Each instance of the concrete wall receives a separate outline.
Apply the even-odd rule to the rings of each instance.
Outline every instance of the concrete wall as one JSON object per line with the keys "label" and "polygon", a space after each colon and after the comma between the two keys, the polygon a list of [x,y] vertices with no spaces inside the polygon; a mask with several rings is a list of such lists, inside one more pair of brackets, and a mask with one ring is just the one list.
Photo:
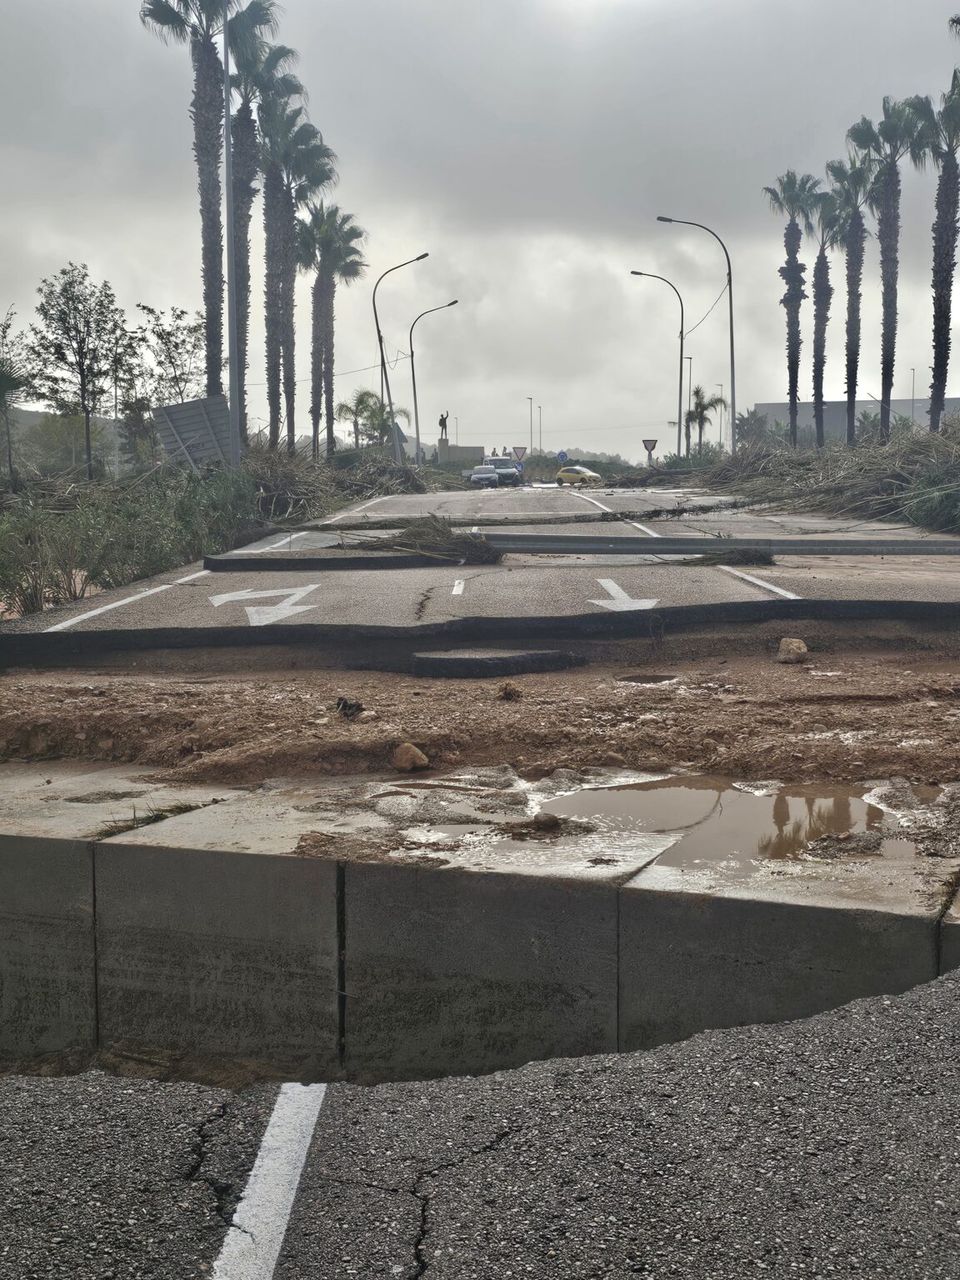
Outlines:
{"label": "concrete wall", "polygon": [[852,884],[831,903],[794,897],[669,891],[651,886],[667,874],[652,867],[624,886],[580,879],[364,863],[343,864],[293,856],[145,845],[139,844],[0,835],[0,1058],[10,1065],[60,1054],[62,1067],[83,1059],[202,1079],[228,1078],[231,1063],[253,1076],[369,1080],[495,1070],[533,1059],[646,1047],[712,1027],[799,1017],[866,995],[899,992],[960,964],[960,914],[951,909],[941,921],[934,894],[907,900],[910,882],[868,907]]}

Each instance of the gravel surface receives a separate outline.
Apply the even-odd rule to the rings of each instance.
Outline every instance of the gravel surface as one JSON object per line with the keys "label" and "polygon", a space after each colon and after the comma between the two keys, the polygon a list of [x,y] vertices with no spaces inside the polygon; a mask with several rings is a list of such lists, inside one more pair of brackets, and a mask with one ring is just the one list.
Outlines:
{"label": "gravel surface", "polygon": [[210,1272],[251,1167],[277,1090],[258,1089],[239,1095],[198,1086],[122,1079],[93,1073],[65,1079],[0,1078],[0,1276],[7,1280],[196,1280]]}
{"label": "gravel surface", "polygon": [[711,1033],[649,1053],[545,1063],[484,1078],[331,1090],[321,1118],[278,1272],[284,1278],[420,1276],[438,1280],[580,1280],[630,1277],[741,1280],[746,1276],[953,1278],[960,1274],[960,976],[949,976],[900,998],[869,999],[802,1022]]}

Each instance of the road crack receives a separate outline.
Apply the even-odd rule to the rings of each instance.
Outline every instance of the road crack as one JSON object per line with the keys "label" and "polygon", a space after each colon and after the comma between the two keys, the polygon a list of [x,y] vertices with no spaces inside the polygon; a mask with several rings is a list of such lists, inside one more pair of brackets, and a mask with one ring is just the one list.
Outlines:
{"label": "road crack", "polygon": [[236,1225],[233,1220],[240,1195],[235,1184],[215,1177],[203,1170],[210,1154],[210,1144],[220,1123],[225,1119],[230,1107],[230,1101],[222,1103],[198,1126],[190,1154],[190,1162],[183,1176],[183,1181],[201,1183],[207,1186],[213,1194],[215,1201],[215,1214],[225,1225],[253,1238],[250,1232]]}

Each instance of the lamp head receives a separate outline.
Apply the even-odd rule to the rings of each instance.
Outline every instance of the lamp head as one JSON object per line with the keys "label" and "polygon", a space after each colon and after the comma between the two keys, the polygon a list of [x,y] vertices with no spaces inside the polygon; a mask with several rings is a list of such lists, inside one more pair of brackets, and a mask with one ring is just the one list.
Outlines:
{"label": "lamp head", "polygon": [[658,215],[657,220],[658,222],[669,223],[673,223],[675,219],[666,216]]}
{"label": "lamp head", "polygon": [[459,299],[455,299],[453,300],[447,304],[448,308],[458,304]]}
{"label": "lamp head", "polygon": [[429,252],[424,252],[413,260],[417,262],[421,261],[425,259],[429,256]]}
{"label": "lamp head", "polygon": [[641,277],[645,275],[643,271],[631,270],[630,274],[636,276]]}

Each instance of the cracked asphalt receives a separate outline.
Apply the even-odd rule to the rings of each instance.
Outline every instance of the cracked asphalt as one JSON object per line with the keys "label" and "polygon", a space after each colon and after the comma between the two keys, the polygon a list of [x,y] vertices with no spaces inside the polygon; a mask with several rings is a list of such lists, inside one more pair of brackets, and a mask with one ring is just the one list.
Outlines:
{"label": "cracked asphalt", "polygon": [[[485,1077],[327,1090],[275,1272],[277,1280],[339,1280],[343,1277],[448,1280],[668,1280],[740,1280],[747,1276],[954,1279],[960,1270],[960,981],[959,972],[900,997],[865,1000],[801,1022],[712,1032],[652,1052],[539,1063]],[[232,1093],[198,1086],[117,1079],[93,1073],[68,1079],[8,1078],[0,1082],[0,1275],[16,1280],[191,1280],[210,1274],[276,1098],[275,1087]]]}
{"label": "cracked asphalt", "polygon": [[625,1280],[629,1277],[741,1280],[744,1276],[924,1278],[960,1275],[960,977],[951,976],[899,998],[864,1001],[802,1022],[711,1033],[648,1053],[544,1063],[484,1078],[361,1088],[337,1086],[328,1093],[276,1275],[287,1280],[345,1276],[445,1280]]}

